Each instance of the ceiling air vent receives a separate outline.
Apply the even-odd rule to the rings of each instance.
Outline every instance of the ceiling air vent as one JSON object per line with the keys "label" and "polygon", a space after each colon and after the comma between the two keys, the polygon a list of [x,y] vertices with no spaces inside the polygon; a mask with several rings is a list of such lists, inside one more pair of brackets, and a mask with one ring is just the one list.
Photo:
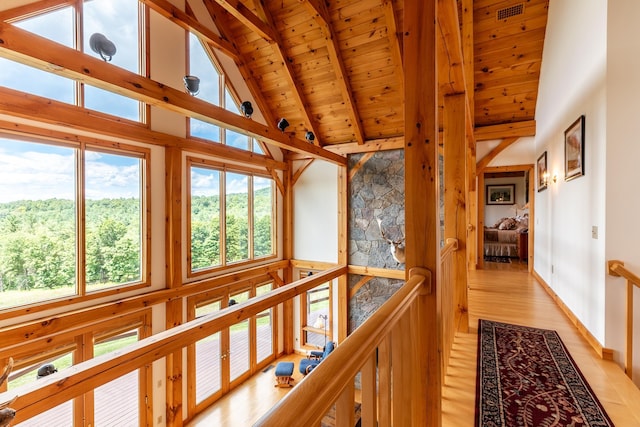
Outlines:
{"label": "ceiling air vent", "polygon": [[504,8],[497,10],[496,16],[497,20],[504,20],[516,16],[523,14],[524,10],[524,2],[519,4],[515,5]]}

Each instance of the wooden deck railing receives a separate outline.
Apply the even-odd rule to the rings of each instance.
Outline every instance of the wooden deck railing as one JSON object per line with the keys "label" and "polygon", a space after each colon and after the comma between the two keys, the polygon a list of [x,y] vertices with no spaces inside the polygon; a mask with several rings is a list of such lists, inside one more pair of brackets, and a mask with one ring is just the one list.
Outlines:
{"label": "wooden deck railing", "polygon": [[640,287],[640,277],[634,274],[624,267],[623,261],[611,260],[608,263],[608,274],[617,277],[624,277],[626,280],[626,316],[625,371],[627,375],[630,379],[633,379],[633,328],[634,306],[633,297],[634,287]]}
{"label": "wooden deck railing", "polygon": [[99,356],[14,390],[8,391],[0,394],[0,402],[9,402],[18,394],[17,400],[10,406],[17,411],[16,422],[23,421],[76,397],[80,396],[98,387],[213,334],[280,304],[317,286],[347,273],[347,266],[338,266],[279,288],[267,294],[253,298],[246,302],[235,305],[156,334],[117,351]]}
{"label": "wooden deck railing", "polygon": [[428,425],[427,416],[421,408],[425,408],[424,378],[418,373],[422,372],[420,365],[427,363],[424,333],[426,329],[423,296],[430,293],[431,273],[423,269],[415,269],[410,272],[410,279],[384,304],[350,335],[282,400],[253,425],[262,427],[320,425],[321,420],[335,403],[335,426],[355,426],[355,379],[360,373],[361,403],[360,412],[363,426],[413,425],[420,426]]}

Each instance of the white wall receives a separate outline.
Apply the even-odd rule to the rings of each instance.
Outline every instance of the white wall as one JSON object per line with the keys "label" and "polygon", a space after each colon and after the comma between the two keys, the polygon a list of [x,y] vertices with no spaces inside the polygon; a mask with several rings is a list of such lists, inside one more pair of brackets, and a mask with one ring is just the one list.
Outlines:
{"label": "white wall", "polygon": [[518,207],[518,215],[522,215],[529,211],[527,210],[519,209],[526,204],[526,195],[527,189],[524,175],[523,177],[497,178],[485,179],[485,185],[496,185],[515,184],[515,204],[511,205],[486,205],[486,196],[484,202],[485,206],[484,211],[485,215],[484,222],[486,226],[493,226],[499,220],[506,217],[512,217],[516,216],[516,207]]}
{"label": "white wall", "polygon": [[[607,55],[607,70],[606,155],[606,237],[605,253],[607,260],[615,259],[624,261],[626,267],[636,274],[640,274],[640,252],[637,245],[640,240],[640,227],[636,226],[638,213],[640,209],[640,169],[637,164],[640,157],[640,144],[638,140],[640,125],[638,101],[640,94],[640,2],[636,0],[608,2]],[[605,346],[616,349],[615,358],[620,361],[624,350],[625,300],[625,279],[606,276],[606,332]],[[634,378],[640,378],[640,310],[636,302],[634,365]],[[640,301],[640,291],[635,289],[635,301]],[[635,381],[640,385],[640,380]]]}
{"label": "white wall", "polygon": [[[547,151],[548,170],[551,176],[557,175],[557,182],[550,181],[547,190],[535,194],[536,216],[534,243],[534,269],[551,287],[600,343],[605,343],[605,240],[607,236],[605,221],[606,143],[606,113],[607,109],[606,70],[607,4],[603,1],[585,2],[578,0],[566,0],[561,2],[550,2],[547,32],[545,40],[537,108],[536,157]],[[585,117],[585,175],[570,181],[564,181],[564,131],[583,113]],[[592,226],[598,227],[598,239],[592,239]]]}
{"label": "white wall", "polygon": [[296,259],[337,263],[338,245],[338,225],[337,221],[338,203],[338,166],[324,161],[316,160],[303,172],[294,187],[294,252],[293,257]]}

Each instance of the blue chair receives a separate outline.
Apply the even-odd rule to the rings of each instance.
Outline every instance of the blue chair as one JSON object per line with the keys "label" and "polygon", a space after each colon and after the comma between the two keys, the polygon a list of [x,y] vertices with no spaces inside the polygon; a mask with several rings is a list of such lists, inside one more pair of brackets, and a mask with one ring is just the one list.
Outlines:
{"label": "blue chair", "polygon": [[335,346],[334,341],[329,341],[325,346],[324,350],[321,354],[319,351],[313,351],[309,354],[308,358],[301,360],[299,366],[299,371],[304,375],[306,375],[314,369],[319,364],[334,350]]}

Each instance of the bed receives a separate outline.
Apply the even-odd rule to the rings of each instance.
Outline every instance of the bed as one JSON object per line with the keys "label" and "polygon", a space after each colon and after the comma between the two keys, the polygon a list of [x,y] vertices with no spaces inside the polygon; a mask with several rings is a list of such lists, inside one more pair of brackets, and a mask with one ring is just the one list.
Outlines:
{"label": "bed", "polygon": [[528,234],[528,215],[521,216],[502,218],[495,224],[491,227],[484,227],[484,257],[503,257],[516,258],[520,256],[519,246],[521,234]]}

